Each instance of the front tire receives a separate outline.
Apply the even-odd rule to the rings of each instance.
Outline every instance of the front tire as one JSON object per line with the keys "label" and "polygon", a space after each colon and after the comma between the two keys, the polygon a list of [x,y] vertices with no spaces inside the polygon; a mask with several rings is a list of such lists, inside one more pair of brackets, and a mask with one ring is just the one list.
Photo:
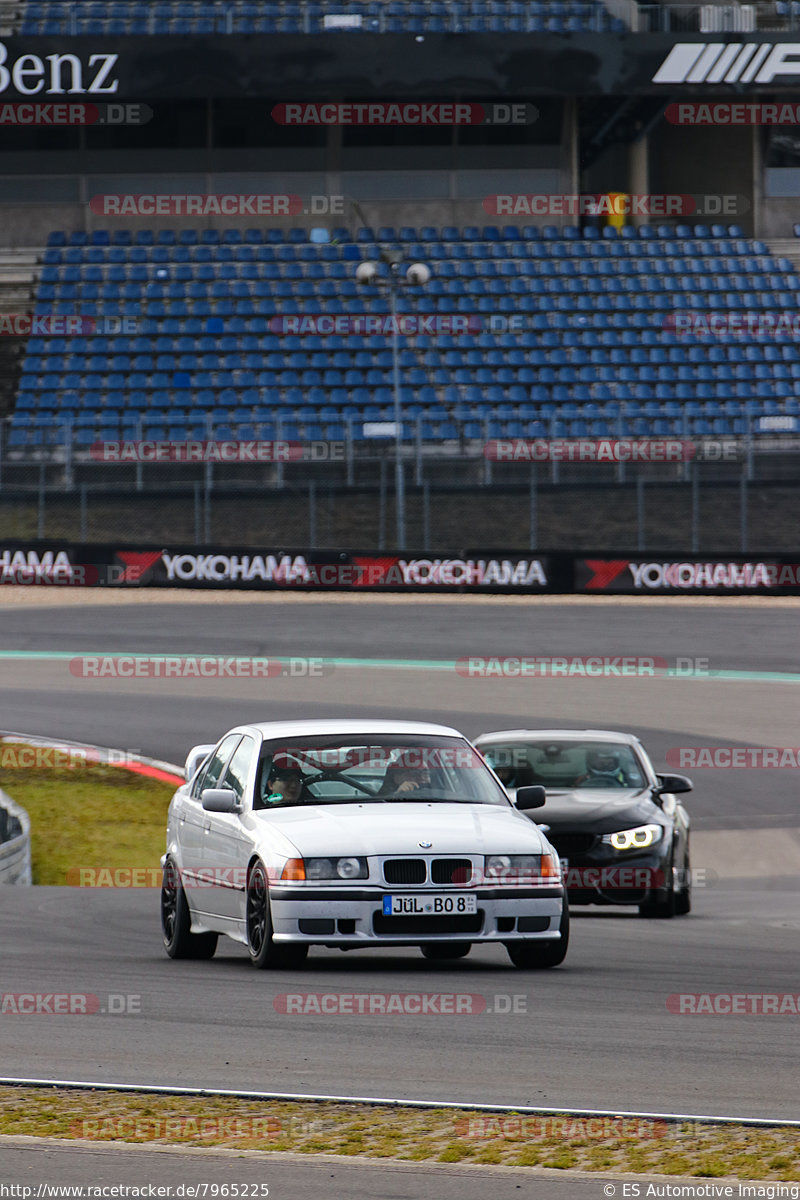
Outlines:
{"label": "front tire", "polygon": [[191,920],[188,904],[177,867],[171,859],[167,859],[163,870],[161,897],[161,918],[163,942],[168,956],[174,959],[210,959],[215,953],[219,936],[215,933],[195,934],[191,932]]}
{"label": "front tire", "polygon": [[568,949],[570,924],[568,904],[566,894],[563,901],[562,914],[559,929],[559,940],[548,941],[507,943],[506,948],[512,963],[519,969],[531,970],[546,969],[560,965],[564,960]]}
{"label": "front tire", "polygon": [[670,859],[669,877],[670,883],[667,891],[639,905],[639,916],[648,919],[672,919],[677,913],[677,897],[675,887],[674,873]]}
{"label": "front tire", "polygon": [[692,889],[689,851],[687,846],[684,862],[683,871],[684,875],[683,886],[676,896],[675,905],[675,916],[681,916],[687,915],[691,912],[692,904]]}
{"label": "front tire", "polygon": [[252,867],[248,880],[246,899],[246,922],[247,944],[251,962],[257,969],[300,966],[308,955],[307,945],[276,945],[272,939],[272,927],[266,869],[259,859]]}
{"label": "front tire", "polygon": [[450,943],[448,944],[431,944],[422,946],[421,950],[424,957],[429,960],[436,961],[454,960],[466,957],[471,949],[471,943]]}

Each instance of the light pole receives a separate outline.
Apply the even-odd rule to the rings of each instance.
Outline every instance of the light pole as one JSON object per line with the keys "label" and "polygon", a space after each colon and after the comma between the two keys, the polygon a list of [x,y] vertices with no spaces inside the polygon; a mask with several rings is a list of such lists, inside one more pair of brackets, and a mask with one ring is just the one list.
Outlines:
{"label": "light pole", "polygon": [[[397,314],[397,294],[400,283],[401,263],[397,260],[385,255],[384,260],[389,268],[388,277],[379,277],[377,264],[367,261],[360,263],[356,271],[356,281],[366,286],[379,286],[382,282],[388,291],[390,304],[393,371],[393,409],[395,433],[395,477],[396,533],[397,551],[405,550],[405,495],[402,457],[402,435],[399,366],[399,340]],[[405,279],[410,286],[422,286],[430,280],[431,270],[424,263],[413,263],[405,270]]]}

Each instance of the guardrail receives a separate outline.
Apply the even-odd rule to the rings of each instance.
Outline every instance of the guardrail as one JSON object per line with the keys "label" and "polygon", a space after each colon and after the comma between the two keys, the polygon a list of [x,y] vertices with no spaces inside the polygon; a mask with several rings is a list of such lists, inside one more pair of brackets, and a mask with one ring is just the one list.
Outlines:
{"label": "guardrail", "polygon": [[26,811],[12,800],[6,793],[0,791],[0,884],[32,885],[30,834],[30,820]]}

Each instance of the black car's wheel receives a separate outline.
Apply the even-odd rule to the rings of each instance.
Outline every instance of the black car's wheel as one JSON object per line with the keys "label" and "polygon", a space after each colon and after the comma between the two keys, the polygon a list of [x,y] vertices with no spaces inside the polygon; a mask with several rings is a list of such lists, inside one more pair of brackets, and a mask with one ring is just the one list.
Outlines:
{"label": "black car's wheel", "polygon": [[648,900],[639,905],[638,911],[641,917],[651,919],[672,919],[676,914],[677,909],[676,902],[677,898],[672,860],[670,860],[670,865],[668,869],[669,886],[664,889],[656,890],[654,895]]}
{"label": "black car's wheel", "polygon": [[675,915],[678,916],[688,915],[691,911],[692,903],[692,891],[689,850],[687,846],[682,873],[682,886],[677,892],[675,899]]}
{"label": "black car's wheel", "polygon": [[421,947],[423,956],[427,959],[437,961],[460,959],[466,957],[469,953],[471,949],[471,943],[459,943],[455,943],[426,945]]}
{"label": "black car's wheel", "polygon": [[558,940],[546,941],[506,943],[506,948],[513,964],[520,969],[545,969],[560,965],[566,956],[569,940],[569,930],[570,926],[568,902],[565,895],[559,929],[560,935]]}
{"label": "black car's wheel", "polygon": [[246,899],[246,921],[247,943],[251,961],[256,968],[299,966],[305,960],[308,950],[307,945],[276,945],[272,939],[272,927],[266,869],[261,861],[256,861],[249,874]]}
{"label": "black car's wheel", "polygon": [[192,934],[191,929],[191,919],[185,894],[177,867],[171,859],[167,859],[163,870],[161,897],[161,921],[164,946],[168,955],[175,959],[209,959],[215,954],[218,938],[216,933]]}

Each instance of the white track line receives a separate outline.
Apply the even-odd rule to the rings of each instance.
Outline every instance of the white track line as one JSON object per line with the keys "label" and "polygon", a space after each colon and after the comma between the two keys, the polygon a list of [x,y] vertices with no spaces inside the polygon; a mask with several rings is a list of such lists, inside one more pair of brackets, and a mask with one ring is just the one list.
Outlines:
{"label": "white track line", "polygon": [[15,1087],[48,1087],[78,1090],[91,1090],[183,1096],[208,1096],[255,1100],[271,1100],[292,1102],[337,1103],[430,1109],[546,1115],[563,1115],[590,1117],[620,1117],[659,1120],[673,1123],[694,1121],[708,1124],[798,1128],[800,1121],[767,1118],[650,1112],[491,1104],[446,1100],[419,1100],[398,1098],[267,1092],[229,1089],[199,1088],[165,1085],[0,1077],[0,1086]]}

